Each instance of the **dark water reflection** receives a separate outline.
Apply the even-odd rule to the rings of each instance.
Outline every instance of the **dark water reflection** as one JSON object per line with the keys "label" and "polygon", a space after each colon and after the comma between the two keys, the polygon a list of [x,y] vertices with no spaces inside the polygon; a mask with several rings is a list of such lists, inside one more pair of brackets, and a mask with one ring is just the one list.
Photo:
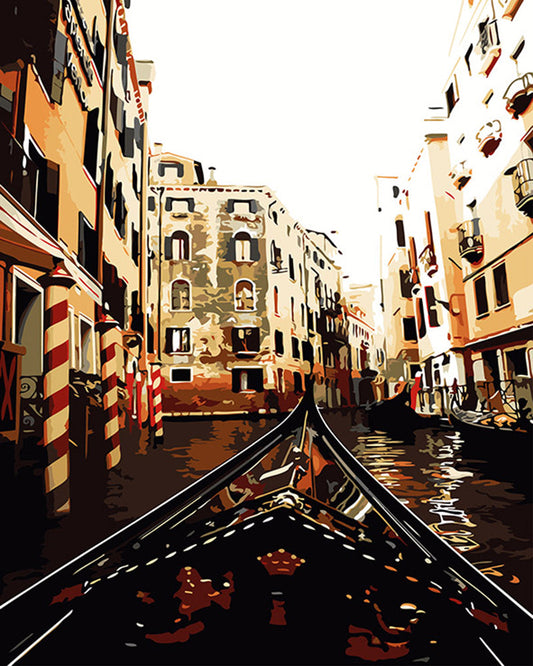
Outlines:
{"label": "dark water reflection", "polygon": [[532,609],[532,564],[533,560],[532,533],[533,514],[531,492],[531,473],[530,460],[522,453],[502,451],[497,459],[477,452],[472,453],[459,434],[452,430],[415,430],[409,441],[394,439],[381,432],[360,433],[349,415],[324,414],[329,426],[367,468],[403,503],[415,512],[429,527],[528,609]]}

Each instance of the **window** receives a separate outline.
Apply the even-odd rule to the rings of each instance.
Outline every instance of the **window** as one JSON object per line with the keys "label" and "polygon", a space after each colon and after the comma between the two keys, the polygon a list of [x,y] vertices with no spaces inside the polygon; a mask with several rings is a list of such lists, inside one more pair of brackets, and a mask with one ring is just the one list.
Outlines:
{"label": "window", "polygon": [[303,391],[303,386],[301,373],[297,372],[293,372],[294,393],[302,393]]}
{"label": "window", "polygon": [[274,335],[275,349],[276,354],[283,355],[284,351],[284,337],[282,331],[276,330]]}
{"label": "window", "polygon": [[271,246],[271,263],[277,270],[281,270],[282,266],[282,256],[281,249],[277,247],[274,241],[272,241]]}
{"label": "window", "polygon": [[255,309],[255,287],[254,283],[248,280],[238,280],[235,285],[235,294],[234,298],[235,302],[235,310],[240,311],[251,311]]}
{"label": "window", "polygon": [[91,176],[94,182],[97,180],[99,138],[100,134],[98,125],[99,115],[99,109],[96,108],[88,112],[86,128],[84,154],[84,166]]}
{"label": "window", "polygon": [[408,341],[417,342],[416,326],[416,322],[414,317],[407,317],[402,319],[403,332],[404,340]]}
{"label": "window", "polygon": [[294,323],[295,321],[295,302],[293,297],[291,297],[290,302],[291,321]]}
{"label": "window", "polygon": [[192,368],[188,367],[189,368],[171,368],[170,373],[170,381],[174,383],[183,383],[192,381]]}
{"label": "window", "polygon": [[429,326],[432,327],[436,327],[440,325],[438,313],[438,309],[433,286],[428,286],[430,287],[425,287],[426,300],[428,312]]}
{"label": "window", "polygon": [[406,247],[405,233],[403,219],[400,217],[395,220],[396,232],[397,243],[398,247]]}
{"label": "window", "polygon": [[458,100],[457,90],[456,89],[456,85],[454,81],[452,81],[445,94],[446,96],[447,107],[448,111],[448,115],[450,115],[452,111]]}
{"label": "window", "polygon": [[406,267],[399,270],[400,291],[403,298],[412,298],[412,286],[413,286],[411,278],[410,270]]}
{"label": "window", "polygon": [[298,359],[300,358],[300,349],[299,342],[298,338],[294,337],[291,338],[292,350],[292,354],[293,358]]}
{"label": "window", "polygon": [[496,299],[496,306],[501,307],[509,303],[509,297],[507,280],[505,263],[503,263],[493,269],[493,275]]}
{"label": "window", "polygon": [[256,391],[258,392],[263,391],[263,368],[249,368],[251,369],[234,368],[232,371],[232,391],[237,393],[240,392]]}
{"label": "window", "polygon": [[289,278],[294,281],[295,280],[294,261],[292,256],[290,254],[289,257]]}
{"label": "window", "polygon": [[507,361],[510,377],[523,376],[528,376],[528,370],[526,352],[526,347],[506,352]]}
{"label": "window", "polygon": [[246,232],[239,232],[234,236],[235,248],[235,257],[236,261],[242,261],[246,262],[251,261],[251,239],[250,235]]}
{"label": "window", "polygon": [[95,373],[95,356],[94,335],[94,331],[91,324],[80,317],[80,337],[81,341],[80,356],[80,371],[87,373]]}
{"label": "window", "polygon": [[125,199],[122,192],[124,187],[120,181],[116,187],[114,218],[115,227],[121,238],[125,238],[126,226],[127,208],[125,203]]}
{"label": "window", "polygon": [[229,199],[227,203],[226,209],[228,213],[232,213],[247,212],[254,214],[258,212],[258,206],[257,201],[252,199],[248,200],[243,200]]}
{"label": "window", "polygon": [[58,164],[44,158],[33,144],[34,143],[30,143],[29,150],[29,156],[37,166],[38,172],[38,178],[36,211],[35,216],[37,220],[54,238],[57,238],[58,232],[58,211],[60,168]]}
{"label": "window", "polygon": [[79,213],[78,256],[78,261],[93,277],[97,277],[98,263],[98,244],[97,231],[93,228],[88,219],[84,216],[82,212]]}
{"label": "window", "polygon": [[158,175],[161,177],[165,177],[182,178],[184,174],[184,165],[178,162],[174,163],[168,162],[160,162],[158,166]]}
{"label": "window", "polygon": [[301,304],[301,325],[305,327],[305,308],[304,304]]}
{"label": "window", "polygon": [[300,286],[304,287],[303,286],[303,271],[302,266],[303,265],[299,264],[299,280]]}
{"label": "window", "polygon": [[488,312],[488,304],[486,288],[486,281],[484,275],[475,280],[474,283],[477,316],[482,316]]}
{"label": "window", "polygon": [[189,213],[193,213],[195,209],[195,203],[194,198],[190,197],[189,198],[185,198],[167,197],[165,201],[165,211],[173,213],[177,215],[185,215]]}
{"label": "window", "polygon": [[190,284],[186,280],[180,279],[172,281],[171,290],[171,309],[175,311],[186,310],[190,310]]}
{"label": "window", "polygon": [[424,308],[423,301],[421,298],[417,298],[416,301],[417,314],[418,324],[418,336],[421,340],[426,334],[426,326]]}
{"label": "window", "polygon": [[167,354],[178,353],[191,353],[191,343],[190,328],[184,328],[170,327],[166,329],[166,342],[165,351]]}
{"label": "window", "polygon": [[232,329],[232,349],[234,353],[256,353],[259,351],[260,343],[260,332],[258,327],[236,327]]}
{"label": "window", "polygon": [[137,230],[132,223],[131,230],[131,252],[132,258],[136,266],[139,266],[139,255],[140,257],[139,239],[140,235],[138,230]]}
{"label": "window", "polygon": [[174,233],[170,237],[165,237],[165,259],[168,260],[190,260],[190,245],[189,234],[182,230],[172,232]]}
{"label": "window", "polygon": [[466,52],[464,57],[467,68],[470,75],[471,75],[471,69],[470,58],[473,50],[473,46],[474,45],[470,44]]}
{"label": "window", "polygon": [[279,316],[279,291],[277,286],[275,286],[274,289],[274,313]]}

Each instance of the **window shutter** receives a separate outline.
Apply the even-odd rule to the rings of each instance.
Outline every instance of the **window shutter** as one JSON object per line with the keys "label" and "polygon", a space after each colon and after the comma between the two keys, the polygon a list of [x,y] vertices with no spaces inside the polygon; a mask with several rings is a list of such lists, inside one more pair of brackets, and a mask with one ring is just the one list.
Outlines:
{"label": "window shutter", "polygon": [[165,352],[170,354],[173,350],[172,344],[173,340],[173,335],[174,329],[172,328],[168,328],[167,327],[166,332]]}
{"label": "window shutter", "polygon": [[252,238],[250,242],[251,243],[250,248],[250,257],[251,261],[257,261],[260,259],[259,248],[259,240],[256,238]]}
{"label": "window shutter", "polygon": [[250,213],[257,213],[258,209],[258,205],[256,200],[250,200],[249,207]]}
{"label": "window shutter", "polygon": [[233,369],[232,372],[232,392],[238,393],[240,390],[240,372],[242,372],[238,369]]}
{"label": "window shutter", "polygon": [[227,204],[226,209],[227,213],[232,213],[234,212],[234,208],[235,200],[231,199],[230,198],[227,202]]}
{"label": "window shutter", "polygon": [[127,42],[128,38],[127,35],[121,34],[115,34],[115,46],[117,58],[118,62],[123,65],[127,65]]}
{"label": "window shutter", "polygon": [[121,146],[124,157],[130,158],[134,158],[134,129],[129,127],[124,127],[123,133],[121,135]]}
{"label": "window shutter", "polygon": [[235,240],[234,238],[230,238],[228,242],[228,245],[226,255],[226,260],[231,261],[235,261],[236,259],[236,253]]}
{"label": "window shutter", "polygon": [[52,81],[50,93],[51,100],[56,103],[61,104],[62,102],[63,88],[65,73],[65,69],[67,49],[67,37],[58,31],[57,30],[55,41]]}
{"label": "window shutter", "polygon": [[172,244],[173,242],[172,237],[168,236],[169,237],[165,237],[164,244],[164,255],[166,260],[170,260],[173,258],[172,253]]}
{"label": "window shutter", "polygon": [[149,196],[148,199],[148,210],[152,212],[155,211],[156,207],[156,201],[154,196]]}

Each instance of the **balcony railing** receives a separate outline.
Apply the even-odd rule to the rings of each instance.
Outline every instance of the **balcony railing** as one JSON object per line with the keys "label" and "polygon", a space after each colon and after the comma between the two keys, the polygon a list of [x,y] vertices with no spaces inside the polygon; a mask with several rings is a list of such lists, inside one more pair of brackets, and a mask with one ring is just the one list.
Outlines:
{"label": "balcony railing", "polygon": [[434,251],[433,247],[431,245],[427,245],[422,251],[419,256],[420,263],[423,269],[427,274],[428,276],[432,276],[437,272],[438,268],[437,260]]}
{"label": "balcony railing", "polygon": [[479,222],[479,218],[475,218],[464,222],[459,228],[459,252],[461,257],[472,263],[477,263],[482,259],[484,250],[483,237],[480,232]]}
{"label": "balcony railing", "polygon": [[513,187],[516,205],[519,211],[528,216],[533,218],[533,159],[529,158],[521,161],[517,164],[512,176]]}
{"label": "balcony railing", "polygon": [[499,120],[494,120],[482,126],[476,135],[476,139],[478,142],[478,150],[483,153],[486,158],[493,154],[500,144],[502,139],[501,124]]}
{"label": "balcony railing", "polygon": [[533,98],[533,72],[529,72],[512,81],[502,97],[506,102],[506,109],[516,119],[528,108]]}
{"label": "balcony railing", "polygon": [[492,69],[496,61],[501,56],[501,50],[496,19],[486,23],[480,32],[480,37],[477,46],[477,50],[481,57],[481,66],[480,73],[488,75]]}
{"label": "balcony railing", "polygon": [[35,211],[37,176],[38,171],[36,165],[26,154],[22,147],[7,130],[4,126],[0,124],[0,153],[3,157],[0,161],[0,183],[32,216]]}
{"label": "balcony railing", "polygon": [[454,166],[450,172],[449,175],[455,187],[460,191],[469,182],[472,176],[472,170],[467,167],[465,161],[462,161]]}

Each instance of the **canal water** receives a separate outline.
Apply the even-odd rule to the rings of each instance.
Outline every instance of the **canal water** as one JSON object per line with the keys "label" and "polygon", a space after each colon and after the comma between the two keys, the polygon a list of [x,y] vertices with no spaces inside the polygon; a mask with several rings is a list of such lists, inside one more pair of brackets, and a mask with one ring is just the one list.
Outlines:
{"label": "canal water", "polygon": [[485,451],[479,446],[475,448],[452,429],[440,430],[430,429],[416,430],[408,437],[396,439],[382,431],[361,432],[365,429],[354,423],[351,414],[323,413],[325,420],[338,437],[367,469],[403,503],[472,564],[482,571],[528,610],[532,610],[533,538],[533,522],[531,453],[517,450]]}

